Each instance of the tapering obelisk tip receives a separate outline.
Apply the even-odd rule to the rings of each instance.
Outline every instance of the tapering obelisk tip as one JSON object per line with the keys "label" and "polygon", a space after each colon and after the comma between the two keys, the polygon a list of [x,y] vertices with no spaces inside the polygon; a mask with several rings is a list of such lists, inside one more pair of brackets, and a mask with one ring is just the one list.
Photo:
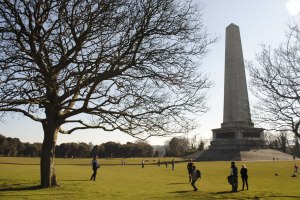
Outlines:
{"label": "tapering obelisk tip", "polygon": [[235,25],[237,24],[232,23],[225,28],[227,29],[234,28],[238,28],[239,30],[239,26]]}

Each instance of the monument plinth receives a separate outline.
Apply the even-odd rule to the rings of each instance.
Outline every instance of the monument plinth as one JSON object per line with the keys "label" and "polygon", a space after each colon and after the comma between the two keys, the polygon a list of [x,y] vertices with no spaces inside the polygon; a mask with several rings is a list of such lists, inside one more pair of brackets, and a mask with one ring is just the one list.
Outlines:
{"label": "monument plinth", "polygon": [[213,149],[240,149],[240,150],[264,146],[263,128],[255,128],[251,120],[251,116],[250,112],[248,94],[242,47],[240,35],[239,27],[234,24],[230,24],[226,29],[225,58],[225,68],[224,91],[223,123],[221,124],[221,128],[211,130],[213,133],[213,139],[210,148]]}

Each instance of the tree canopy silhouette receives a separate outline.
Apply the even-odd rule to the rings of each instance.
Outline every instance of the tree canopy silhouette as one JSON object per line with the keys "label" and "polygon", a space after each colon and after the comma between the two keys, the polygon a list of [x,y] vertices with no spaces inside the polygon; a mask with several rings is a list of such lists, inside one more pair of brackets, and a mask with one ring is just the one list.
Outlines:
{"label": "tree canopy silhouette", "polygon": [[261,123],[270,130],[283,131],[290,131],[294,133],[294,135],[300,138],[300,48],[299,50],[300,42],[300,24],[295,23],[295,24],[289,26],[289,29],[286,35],[286,40],[274,49],[266,45],[262,45],[262,50],[256,57],[256,63],[249,63],[248,66],[251,78],[252,93],[258,98],[258,103],[254,108],[256,120]]}
{"label": "tree canopy silhouette", "polygon": [[77,130],[98,129],[109,131],[119,130],[135,137],[144,139],[150,136],[162,136],[180,132],[191,122],[193,116],[187,113],[203,113],[207,111],[206,102],[206,92],[212,85],[207,76],[198,69],[200,61],[207,54],[207,47],[216,40],[210,38],[201,20],[201,10],[199,6],[192,5],[190,1],[160,0],[0,0],[0,98],[0,109],[2,116],[8,113],[20,113],[29,118],[42,124],[44,135],[41,157],[41,187],[50,187],[58,184],[54,167],[55,147],[58,133],[70,134]]}

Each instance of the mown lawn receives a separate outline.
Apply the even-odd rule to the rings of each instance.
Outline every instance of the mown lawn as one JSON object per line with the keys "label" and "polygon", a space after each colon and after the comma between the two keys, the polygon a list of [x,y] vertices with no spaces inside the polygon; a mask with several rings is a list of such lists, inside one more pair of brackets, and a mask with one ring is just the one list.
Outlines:
{"label": "mown lawn", "polygon": [[[237,199],[300,199],[300,176],[295,178],[291,177],[293,170],[293,166],[296,162],[300,166],[300,161],[250,162],[246,162],[249,173],[249,190],[236,193],[230,193],[231,187],[227,182],[226,176],[229,174],[230,162],[195,162],[196,167],[202,171],[202,179],[197,182],[199,192],[193,192],[188,180],[186,167],[186,163],[182,162],[176,164],[175,171],[171,171],[171,165],[169,164],[167,169],[163,163],[159,168],[153,158],[149,158],[143,170],[140,165],[142,159],[126,159],[126,166],[121,166],[121,159],[100,159],[101,167],[98,172],[97,181],[90,181],[89,179],[92,173],[91,166],[89,165],[90,159],[56,159],[56,172],[60,186],[48,189],[39,189],[36,187],[39,183],[39,159],[35,158],[6,158],[2,157],[0,160],[0,199],[66,199],[140,199],[170,199],[174,200],[179,199]],[[169,161],[173,158],[162,158],[161,162]],[[238,169],[241,167],[242,162],[237,162]],[[239,189],[241,189],[241,181],[239,178]],[[279,175],[275,177],[275,172]]]}

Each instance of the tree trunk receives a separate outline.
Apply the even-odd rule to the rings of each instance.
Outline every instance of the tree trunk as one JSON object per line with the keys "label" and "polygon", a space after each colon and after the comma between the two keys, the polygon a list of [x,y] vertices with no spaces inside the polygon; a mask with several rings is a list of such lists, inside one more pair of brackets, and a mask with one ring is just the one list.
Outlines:
{"label": "tree trunk", "polygon": [[41,158],[40,163],[41,188],[42,187],[44,188],[49,187],[56,186],[57,184],[54,162],[55,156],[55,147],[59,128],[52,125],[50,125],[46,123],[43,124],[44,134],[44,140],[42,146]]}

